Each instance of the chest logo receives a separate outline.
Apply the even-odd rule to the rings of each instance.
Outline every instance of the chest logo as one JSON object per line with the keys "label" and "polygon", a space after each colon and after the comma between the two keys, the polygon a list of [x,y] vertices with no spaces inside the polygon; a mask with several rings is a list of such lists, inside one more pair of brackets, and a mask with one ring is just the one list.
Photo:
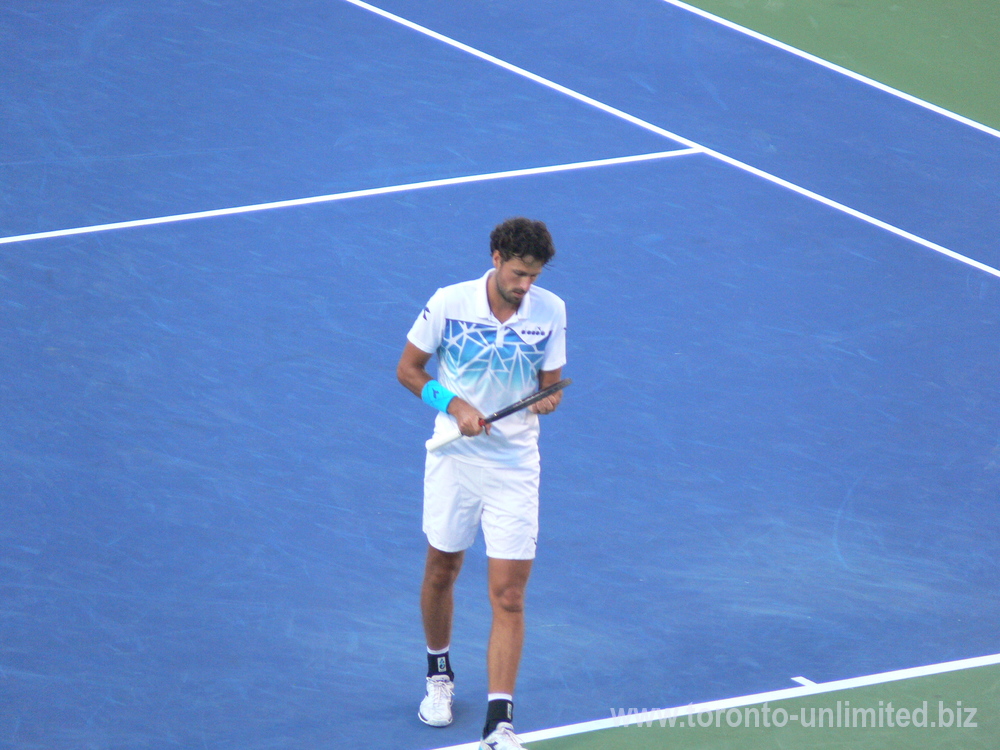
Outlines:
{"label": "chest logo", "polygon": [[536,326],[527,326],[522,328],[513,330],[517,336],[526,343],[531,344],[535,344],[549,336],[549,331]]}

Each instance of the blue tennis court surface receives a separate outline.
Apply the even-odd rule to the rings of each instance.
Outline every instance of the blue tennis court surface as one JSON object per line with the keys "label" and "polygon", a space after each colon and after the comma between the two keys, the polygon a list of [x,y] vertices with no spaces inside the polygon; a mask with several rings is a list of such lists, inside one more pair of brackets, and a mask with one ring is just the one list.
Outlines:
{"label": "blue tennis court surface", "polygon": [[[383,8],[653,125],[652,130],[348,2],[304,0],[293,5],[176,3],[161,9],[112,4],[8,5],[2,11],[0,181],[0,343],[5,354],[0,387],[0,746],[16,748],[431,748],[475,740],[482,725],[488,609],[481,542],[460,578],[453,647],[458,689],[455,726],[433,731],[416,718],[425,667],[417,597],[425,543],[420,531],[422,455],[432,415],[394,380],[407,327],[436,288],[484,272],[490,228],[521,213],[547,221],[559,252],[539,283],[568,302],[570,391],[543,427],[542,525],[518,695],[519,732],[608,717],[610,707],[680,705],[789,687],[792,675],[827,681],[996,652],[1000,406],[996,390],[1000,281],[994,273],[934,251],[934,244],[993,268],[998,258],[1000,140],[655,0],[603,3],[382,3]],[[28,240],[24,234],[595,160],[602,166],[427,187],[212,218]],[[808,191],[916,236],[920,243],[811,198]],[[793,184],[798,191],[716,158],[715,152]]]}

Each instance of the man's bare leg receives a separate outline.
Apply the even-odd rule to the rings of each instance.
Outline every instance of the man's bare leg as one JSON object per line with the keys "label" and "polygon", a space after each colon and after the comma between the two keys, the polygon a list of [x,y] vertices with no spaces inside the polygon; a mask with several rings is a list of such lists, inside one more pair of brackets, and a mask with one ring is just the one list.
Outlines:
{"label": "man's bare leg", "polygon": [[488,562],[489,593],[493,612],[493,617],[487,657],[489,693],[513,694],[524,640],[524,610],[525,592],[533,560],[506,560],[490,558]]}
{"label": "man's bare leg", "polygon": [[424,576],[421,592],[421,607],[424,629],[428,648],[434,650],[442,650],[450,645],[453,614],[454,609],[453,600],[454,585],[462,566],[465,552],[446,553],[428,545],[428,550]]}
{"label": "man's bare leg", "polygon": [[448,651],[450,644],[453,609],[453,589],[463,561],[464,553],[445,553],[429,545],[421,594],[421,608],[428,648],[428,663],[427,692],[420,705],[419,718],[430,726],[442,727],[451,724],[453,720],[452,708],[454,684]]}

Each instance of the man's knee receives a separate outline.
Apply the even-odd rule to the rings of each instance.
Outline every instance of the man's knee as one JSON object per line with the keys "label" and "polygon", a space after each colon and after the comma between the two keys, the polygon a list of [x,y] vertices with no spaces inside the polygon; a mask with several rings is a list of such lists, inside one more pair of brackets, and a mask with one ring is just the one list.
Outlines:
{"label": "man's knee", "polygon": [[491,598],[494,608],[512,614],[520,613],[524,611],[525,599],[525,587],[517,584],[495,585],[491,591]]}
{"label": "man's knee", "polygon": [[449,588],[455,583],[461,568],[463,556],[463,552],[451,553],[446,553],[432,547],[429,548],[424,580],[426,584],[441,590]]}

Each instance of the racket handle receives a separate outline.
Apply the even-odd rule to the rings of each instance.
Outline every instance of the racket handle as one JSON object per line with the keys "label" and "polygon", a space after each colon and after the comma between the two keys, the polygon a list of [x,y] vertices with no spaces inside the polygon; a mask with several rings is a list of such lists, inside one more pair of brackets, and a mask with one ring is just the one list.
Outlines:
{"label": "racket handle", "polygon": [[432,438],[426,441],[425,446],[428,451],[434,451],[463,437],[456,425],[453,431],[442,434]]}

